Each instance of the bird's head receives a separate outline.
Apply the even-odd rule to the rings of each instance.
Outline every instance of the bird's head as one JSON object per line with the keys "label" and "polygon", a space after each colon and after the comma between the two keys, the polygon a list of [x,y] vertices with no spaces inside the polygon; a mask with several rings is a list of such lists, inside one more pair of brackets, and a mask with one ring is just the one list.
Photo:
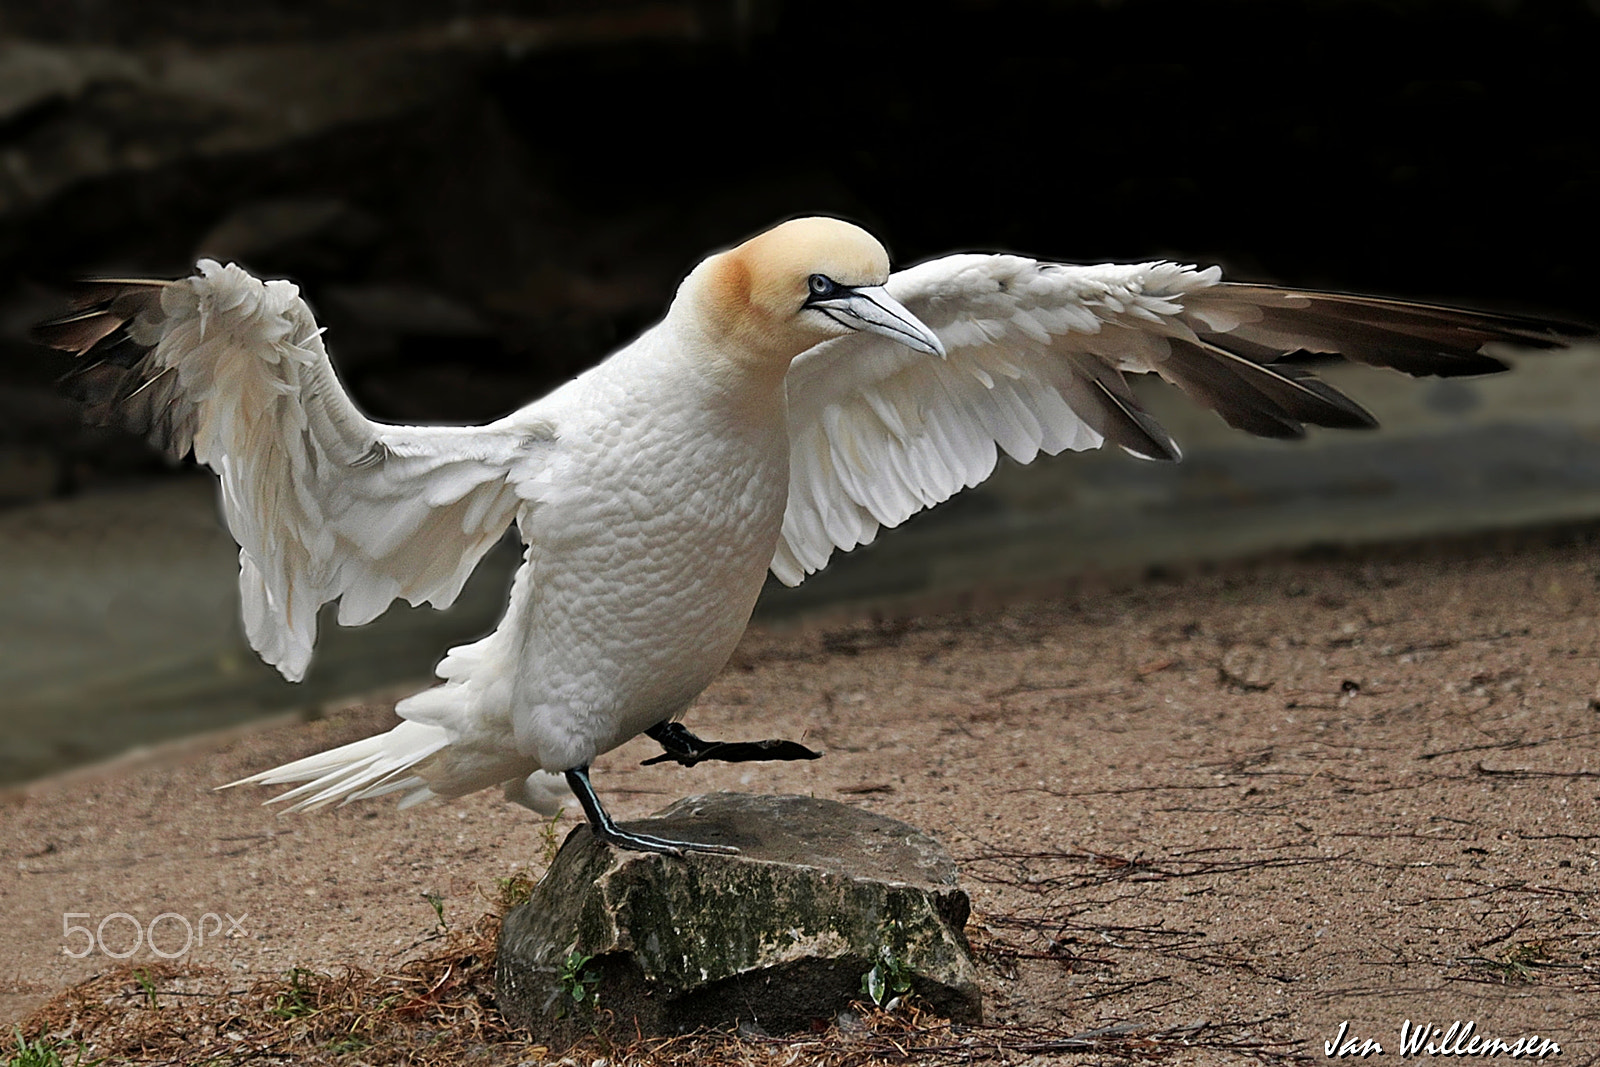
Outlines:
{"label": "bird's head", "polygon": [[830,217],[791,219],[733,248],[708,258],[687,278],[682,292],[714,334],[728,346],[727,358],[783,372],[794,357],[823,340],[861,330],[881,334],[916,350],[942,356],[945,350],[936,335],[883,289],[890,272],[887,252],[875,238],[857,226]]}

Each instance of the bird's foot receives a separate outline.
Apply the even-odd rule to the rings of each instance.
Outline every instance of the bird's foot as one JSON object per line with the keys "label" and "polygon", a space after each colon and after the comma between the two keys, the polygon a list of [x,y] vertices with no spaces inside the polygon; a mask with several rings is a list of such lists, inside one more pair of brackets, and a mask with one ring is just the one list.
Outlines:
{"label": "bird's foot", "polygon": [[613,824],[607,829],[598,828],[591,824],[590,829],[597,838],[618,849],[679,855],[687,851],[697,851],[720,854],[737,854],[740,850],[735,847],[662,838],[652,835],[626,831]]}
{"label": "bird's foot", "polygon": [[601,804],[589,779],[588,768],[584,766],[565,771],[566,779],[588,820],[591,833],[598,839],[618,849],[680,855],[687,850],[723,854],[737,854],[740,850],[733,846],[674,840],[624,830],[613,821]]}
{"label": "bird's foot", "polygon": [[820,758],[822,754],[794,741],[775,739],[751,742],[714,742],[701,739],[677,721],[667,721],[648,729],[645,734],[660,743],[665,750],[664,754],[641,761],[641,766],[670,761],[689,767],[706,760],[730,762],[808,760]]}

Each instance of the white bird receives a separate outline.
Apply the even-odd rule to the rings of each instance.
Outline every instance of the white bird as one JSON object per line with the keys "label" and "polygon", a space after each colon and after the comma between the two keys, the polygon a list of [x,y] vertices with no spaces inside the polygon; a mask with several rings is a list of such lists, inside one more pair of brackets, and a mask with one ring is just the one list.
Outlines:
{"label": "white bird", "polygon": [[46,343],[97,358],[79,376],[98,408],[218,473],[225,517],[238,543],[245,633],[261,657],[297,681],[312,657],[318,607],[337,598],[341,625],[370,622],[398,598],[448,607],[480,558],[514,520],[526,547],[503,620],[487,638],[450,650],[436,669],[443,683],[401,701],[393,730],[248,777],[244,783],[304,783],[278,797],[298,810],[401,791],[405,804],[503,785],[508,799],[548,814],[560,803],[562,774],[599,837],[621,847],[665,852],[718,847],[624,832],[607,816],[588,779],[593,759],[644,732],[677,761],[815,758],[797,742],[706,743],[675,721],[724,666],[746,626],[767,570],[794,586],[830,559],[990,475],[1002,450],[1017,460],[1111,443],[1145,459],[1176,460],[1180,450],[1129,390],[1128,373],[1157,373],[1240,429],[1270,437],[1301,436],[1305,425],[1367,427],[1372,416],[1302,367],[1273,362],[1293,350],[1335,354],[1416,374],[1467,374],[1505,369],[1480,349],[1491,341],[1550,347],[1583,332],[1527,318],[1221,281],[1219,271],[1163,262],[1075,267],[1008,255],[955,254],[891,274],[885,249],[865,231],[836,219],[794,219],[704,261],[685,278],[663,320],[594,368],[515,413],[481,427],[393,426],[367,420],[339,386],[312,313],[293,285],[206,260],[179,282],[94,282],[78,312],[39,329]]}

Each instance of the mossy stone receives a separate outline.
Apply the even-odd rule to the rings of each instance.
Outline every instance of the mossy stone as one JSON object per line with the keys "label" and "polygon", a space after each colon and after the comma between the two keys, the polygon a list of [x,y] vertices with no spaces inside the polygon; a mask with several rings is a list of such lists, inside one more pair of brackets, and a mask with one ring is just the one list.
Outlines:
{"label": "mossy stone", "polygon": [[679,857],[619,851],[598,843],[583,826],[573,831],[528,901],[508,913],[500,939],[496,992],[502,1014],[556,1048],[595,1032],[619,1038],[672,1035],[699,1028],[754,1027],[768,1033],[792,1032],[832,1018],[861,996],[861,981],[886,949],[917,995],[938,1012],[967,1023],[981,1020],[981,1004],[975,971],[963,931],[971,906],[957,885],[955,864],[935,840],[905,823],[833,802],[806,797],[716,794],[685,799],[628,828],[674,838],[737,845],[738,856],[692,852]]}

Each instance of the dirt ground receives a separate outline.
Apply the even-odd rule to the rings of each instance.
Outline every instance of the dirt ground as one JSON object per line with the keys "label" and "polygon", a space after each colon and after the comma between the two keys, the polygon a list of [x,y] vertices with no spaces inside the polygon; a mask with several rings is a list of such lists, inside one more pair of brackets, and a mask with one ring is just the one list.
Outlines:
{"label": "dirt ground", "polygon": [[[1083,580],[999,607],[967,602],[904,617],[750,633],[732,665],[687,717],[704,737],[799,737],[828,754],[808,764],[640,768],[655,746],[638,740],[600,761],[594,779],[618,816],[643,815],[684,794],[717,790],[812,793],[906,820],[939,836],[961,863],[990,1020],[1078,1031],[1128,1021],[1210,1025],[1318,1061],[1341,1024],[1396,1056],[1401,1022],[1475,1020],[1483,1037],[1553,1037],[1566,1065],[1600,1061],[1600,529],[1267,560],[1168,575]],[[60,988],[116,964],[98,951],[76,960],[90,928],[115,952],[160,914],[158,942],[170,954],[186,943],[181,918],[207,935],[181,958],[253,976],[349,964],[392,969],[437,928],[431,893],[453,924],[482,915],[500,877],[541,867],[547,852],[542,825],[492,792],[399,813],[383,801],[290,818],[261,809],[259,791],[212,792],[214,785],[388,725],[392,698],[334,710],[324,718],[198,741],[161,757],[35,784],[0,805],[0,1012],[7,1027]]]}

